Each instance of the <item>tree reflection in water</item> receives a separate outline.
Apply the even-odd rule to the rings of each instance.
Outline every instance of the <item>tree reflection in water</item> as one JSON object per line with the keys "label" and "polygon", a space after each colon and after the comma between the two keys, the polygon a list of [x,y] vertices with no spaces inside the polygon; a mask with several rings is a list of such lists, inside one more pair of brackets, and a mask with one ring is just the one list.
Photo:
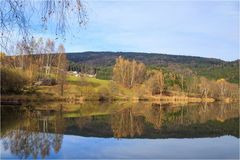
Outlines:
{"label": "tree reflection in water", "polygon": [[53,152],[58,153],[63,142],[63,134],[97,137],[136,138],[134,137],[145,138],[181,138],[204,137],[209,137],[225,135],[232,135],[239,138],[238,125],[239,109],[238,105],[226,104],[212,104],[202,103],[204,104],[172,106],[164,104],[142,103],[128,104],[120,107],[115,104],[101,105],[91,105],[87,104],[77,108],[77,110],[69,112],[65,109],[69,106],[56,105],[51,110],[47,107],[39,107],[39,109],[33,109],[30,107],[24,110],[9,111],[5,111],[1,108],[2,112],[1,137],[5,151],[9,149],[11,153],[21,158],[38,158],[40,157],[45,158]]}
{"label": "tree reflection in water", "polygon": [[143,131],[143,127],[144,123],[143,124],[143,119],[144,118],[135,116],[134,117],[132,108],[127,108],[120,112],[113,114],[111,118],[111,125],[114,136],[114,137],[118,138],[125,137],[133,137],[137,135],[141,135]]}
{"label": "tree reflection in water", "polygon": [[[62,142],[63,137],[62,133],[64,132],[64,119],[62,115],[62,112],[58,112],[50,121],[49,116],[49,112],[45,115],[37,111],[26,110],[23,114],[24,121],[18,124],[19,125],[13,129],[15,130],[10,130],[6,132],[2,138],[3,140],[3,145],[5,150],[9,149],[11,153],[17,156],[22,159],[25,159],[32,156],[35,159],[41,155],[41,158],[46,158],[45,157],[50,155],[50,150],[53,149],[56,153],[60,150]],[[54,134],[50,132],[56,133]]]}
{"label": "tree reflection in water", "polygon": [[164,111],[162,106],[160,105],[162,104],[152,104],[151,108],[150,109],[150,115],[148,121],[153,124],[155,129],[160,129],[162,125],[164,118]]}
{"label": "tree reflection in water", "polygon": [[[191,106],[186,105],[176,106],[163,105],[161,104],[148,103],[124,109],[115,113],[111,115],[111,125],[113,136],[117,138],[126,137],[149,137],[153,132],[153,136],[160,137],[167,137],[168,135],[176,137],[193,136],[191,137],[198,136],[196,137],[202,136],[197,132],[201,131],[202,135],[211,135],[228,133],[230,131],[232,135],[236,135],[237,127],[235,124],[237,122],[238,112],[238,108],[236,105],[228,104],[209,104],[205,103]],[[225,128],[226,124],[227,126],[232,125],[227,129]],[[210,127],[212,129],[205,130]]]}

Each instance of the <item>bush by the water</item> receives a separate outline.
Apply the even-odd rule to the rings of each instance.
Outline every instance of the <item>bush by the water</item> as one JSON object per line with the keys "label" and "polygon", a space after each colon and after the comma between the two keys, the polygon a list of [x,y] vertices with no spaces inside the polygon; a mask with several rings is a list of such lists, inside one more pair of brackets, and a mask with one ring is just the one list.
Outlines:
{"label": "bush by the water", "polygon": [[42,84],[40,85],[51,86],[58,84],[57,83],[55,78],[46,78],[42,79],[41,83],[42,81]]}
{"label": "bush by the water", "polygon": [[22,71],[17,69],[3,68],[2,67],[0,68],[1,74],[1,93],[3,94],[16,93],[21,93],[23,89],[27,84],[28,83],[26,75]]}

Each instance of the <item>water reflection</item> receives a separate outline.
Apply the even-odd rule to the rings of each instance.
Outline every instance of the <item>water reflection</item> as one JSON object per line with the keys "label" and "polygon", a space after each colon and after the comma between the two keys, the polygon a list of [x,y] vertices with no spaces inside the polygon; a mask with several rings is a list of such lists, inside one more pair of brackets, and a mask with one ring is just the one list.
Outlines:
{"label": "water reflection", "polygon": [[135,116],[134,117],[133,108],[127,108],[123,110],[114,114],[112,114],[111,119],[111,127],[113,132],[113,136],[118,138],[125,137],[132,137],[141,135],[143,131],[144,123],[143,124],[144,120],[143,117]]}
{"label": "water reflection", "polygon": [[[51,147],[56,153],[60,150],[62,142],[64,129],[64,119],[61,111],[54,113],[52,117],[49,111],[43,113],[39,111],[27,109],[19,112],[19,108],[12,107],[8,106],[2,108],[3,115],[2,116],[2,124],[3,122],[2,128],[4,132],[1,133],[1,138],[3,142],[4,149],[7,150],[9,149],[12,153],[16,155],[22,159],[29,157],[30,155],[34,158],[37,158],[40,154],[42,159],[50,154]],[[15,119],[15,116],[17,116],[17,121],[15,121],[14,127],[5,130],[4,125],[7,125],[8,122]],[[12,115],[6,115],[5,110],[12,110]],[[13,118],[7,118],[8,121],[5,121],[5,116],[10,116]],[[54,134],[50,133],[54,131]]]}
{"label": "water reflection", "polygon": [[226,135],[231,135],[239,138],[239,130],[238,126],[239,120],[237,104],[199,104],[184,106],[170,106],[166,104],[138,103],[132,104],[123,103],[105,104],[99,104],[85,103],[87,104],[69,105],[57,104],[26,106],[1,106],[1,139],[4,150],[8,150],[13,154],[20,158],[26,158],[30,157],[37,158],[45,158],[51,154],[51,151],[57,153],[61,150],[61,146],[63,142],[63,135],[75,135],[87,137],[104,137],[127,138],[183,138],[206,137],[214,137]]}

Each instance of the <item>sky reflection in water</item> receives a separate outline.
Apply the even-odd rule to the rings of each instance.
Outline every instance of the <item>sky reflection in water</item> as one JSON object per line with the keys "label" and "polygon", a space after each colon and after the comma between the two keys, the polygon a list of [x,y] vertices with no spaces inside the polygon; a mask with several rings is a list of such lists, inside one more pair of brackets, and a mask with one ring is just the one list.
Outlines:
{"label": "sky reflection in water", "polygon": [[[115,158],[179,158],[223,158],[234,159],[238,158],[239,151],[239,139],[235,137],[231,136],[224,136],[213,138],[203,138],[181,139],[172,139],[174,138],[166,139],[127,139],[103,138],[85,137],[77,136],[65,135],[63,139],[62,147],[58,153],[51,151],[49,158]],[[19,158],[11,154],[9,150],[5,151],[2,148],[2,158]],[[1,140],[1,147],[3,148],[2,144]],[[40,156],[37,158],[41,158]]]}

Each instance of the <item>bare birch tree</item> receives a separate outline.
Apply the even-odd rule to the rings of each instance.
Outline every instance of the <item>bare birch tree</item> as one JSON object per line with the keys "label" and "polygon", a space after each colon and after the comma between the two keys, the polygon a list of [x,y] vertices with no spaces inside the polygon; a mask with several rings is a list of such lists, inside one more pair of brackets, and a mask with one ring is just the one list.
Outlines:
{"label": "bare birch tree", "polygon": [[49,39],[48,39],[46,43],[45,50],[46,55],[47,53],[47,57],[45,69],[45,73],[48,77],[50,75],[52,62],[52,57],[55,50],[55,45],[54,41],[53,41]]}
{"label": "bare birch tree", "polygon": [[128,60],[123,58],[120,55],[120,57],[116,59],[116,63],[113,69],[113,80],[114,80],[120,84],[128,88],[132,88],[134,86],[138,84],[140,84],[145,80],[146,68],[144,64],[140,62],[136,62],[135,60],[131,61]]}
{"label": "bare birch tree", "polygon": [[60,93],[62,97],[63,95],[64,89],[64,85],[66,77],[67,61],[66,55],[65,53],[65,49],[63,45],[61,45],[63,44],[59,45],[58,50],[58,55],[57,70],[58,82],[60,86]]}
{"label": "bare birch tree", "polygon": [[55,28],[54,33],[55,31],[56,38],[60,36],[61,37],[65,37],[66,32],[69,30],[69,19],[68,17],[72,16],[74,17],[71,22],[75,22],[80,27],[84,26],[87,22],[87,18],[85,6],[82,0],[43,0],[39,1],[19,0],[0,0],[0,42],[1,50],[7,53],[9,52],[9,42],[13,42],[13,35],[17,35],[18,37],[28,41],[29,37],[31,37],[34,25],[42,26],[41,27],[42,30],[45,30],[51,27]]}

